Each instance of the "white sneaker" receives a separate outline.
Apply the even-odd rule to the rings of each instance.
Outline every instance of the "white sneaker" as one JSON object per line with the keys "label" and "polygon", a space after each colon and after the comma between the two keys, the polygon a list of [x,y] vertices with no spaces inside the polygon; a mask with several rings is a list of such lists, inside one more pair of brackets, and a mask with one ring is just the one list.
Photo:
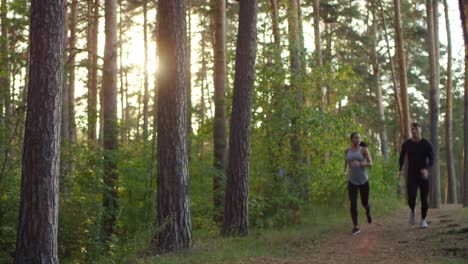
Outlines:
{"label": "white sneaker", "polygon": [[412,226],[413,225],[416,223],[416,219],[414,211],[413,213],[412,211],[410,215],[409,222]]}
{"label": "white sneaker", "polygon": [[428,226],[426,219],[422,219],[420,224],[420,228],[424,229],[429,227]]}

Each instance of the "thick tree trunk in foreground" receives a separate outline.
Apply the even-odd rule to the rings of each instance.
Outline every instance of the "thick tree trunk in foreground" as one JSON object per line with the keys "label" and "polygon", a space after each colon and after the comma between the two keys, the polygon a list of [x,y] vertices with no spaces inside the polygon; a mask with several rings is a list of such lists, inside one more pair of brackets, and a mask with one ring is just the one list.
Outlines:
{"label": "thick tree trunk in foreground", "polygon": [[20,264],[24,263],[47,264],[59,263],[57,246],[58,216],[60,149],[61,93],[63,77],[64,23],[64,0],[32,0],[31,9],[31,59],[27,101],[27,111],[24,140],[20,211],[17,232],[15,263]]}
{"label": "thick tree trunk in foreground", "polygon": [[185,0],[159,0],[158,5],[158,45],[159,61],[157,103],[158,116],[157,121],[157,156],[158,178],[157,203],[157,224],[161,229],[154,238],[153,243],[158,251],[169,251],[189,247],[192,240],[191,225],[189,207],[189,178],[186,136],[187,93],[186,36],[185,11]]}
{"label": "thick tree trunk in foreground", "polygon": [[248,206],[249,184],[250,131],[253,87],[255,77],[256,35],[257,10],[258,10],[257,0],[239,0],[239,29],[237,39],[237,46],[235,68],[235,76],[231,119],[229,149],[229,158],[225,196],[224,217],[221,231],[224,236],[244,236],[248,235]]}

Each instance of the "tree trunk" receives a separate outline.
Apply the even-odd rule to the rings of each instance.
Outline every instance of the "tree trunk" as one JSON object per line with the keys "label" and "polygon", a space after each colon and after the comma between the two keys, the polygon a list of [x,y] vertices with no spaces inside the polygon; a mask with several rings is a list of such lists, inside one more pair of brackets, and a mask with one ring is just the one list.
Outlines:
{"label": "tree trunk", "polygon": [[[314,26],[314,33],[315,51],[315,55],[317,60],[317,64],[318,66],[320,71],[322,71],[323,62],[321,45],[320,26],[320,0],[313,0],[313,4]],[[324,106],[328,105],[322,89],[322,85],[321,84],[322,80],[321,75],[318,81],[317,79],[317,92],[319,93],[321,100],[321,107],[323,113],[327,107]]]}
{"label": "tree trunk", "polygon": [[138,141],[140,140],[140,125],[139,127],[140,121],[140,117],[142,116],[141,112],[142,98],[142,91],[140,90],[138,90],[137,97],[136,110],[137,108],[136,122],[134,122],[138,125],[136,125],[136,129],[135,140]]}
{"label": "tree trunk", "polygon": [[[333,23],[329,23],[325,24],[326,43],[325,56],[325,61],[331,64],[332,62],[332,47],[331,49],[332,43],[333,27]],[[331,95],[332,91],[330,85],[327,85],[325,89],[326,89],[326,104],[329,105],[331,104]],[[339,106],[341,110],[341,100]]]}
{"label": "tree trunk", "polygon": [[403,37],[401,29],[401,21],[400,0],[393,0],[394,4],[395,22],[396,43],[396,47],[398,56],[399,72],[400,90],[400,97],[402,105],[402,119],[403,135],[404,139],[410,139],[410,120],[410,113],[408,96],[407,89],[407,75],[405,59],[404,54]]}
{"label": "tree trunk", "polygon": [[143,0],[143,8],[144,22],[143,26],[144,30],[144,83],[143,106],[143,142],[147,142],[148,138],[148,131],[149,105],[149,93],[148,89],[149,85],[148,78],[149,78],[148,73],[148,36],[147,27],[148,29],[147,20],[147,0]]}
{"label": "tree trunk", "polygon": [[270,8],[270,12],[272,17],[272,24],[274,40],[275,46],[277,50],[278,53],[281,49],[280,35],[278,17],[278,5],[277,0],[270,0],[270,4],[271,4]]}
{"label": "tree trunk", "polygon": [[292,92],[296,95],[295,107],[292,108],[296,110],[291,121],[293,132],[291,139],[291,144],[293,159],[292,157],[293,162],[302,162],[302,149],[299,140],[300,131],[298,122],[303,103],[303,94],[300,86],[301,76],[300,44],[300,43],[298,13],[297,0],[289,0],[288,13],[288,29],[289,41],[290,63],[291,80],[290,80]]}
{"label": "tree trunk", "polygon": [[117,180],[118,176],[117,169],[117,165],[115,156],[118,148],[117,108],[117,13],[117,5],[116,0],[105,0],[105,43],[104,54],[103,77],[102,85],[103,105],[103,119],[104,123],[103,130],[104,164],[104,175],[103,208],[104,212],[103,221],[103,228],[107,241],[110,237],[115,231],[116,227],[116,217],[118,212],[117,201]]}
{"label": "tree trunk", "polygon": [[376,91],[376,99],[377,107],[379,114],[379,133],[381,145],[381,151],[385,161],[389,159],[388,148],[388,142],[386,129],[385,122],[385,115],[383,102],[382,89],[380,83],[380,73],[378,57],[377,48],[377,22],[378,24],[377,15],[377,7],[375,2],[371,1],[372,24],[371,28],[372,36],[372,45],[371,58],[373,71],[373,75],[374,83]]}
{"label": "tree trunk", "polygon": [[[0,50],[0,121],[0,156],[7,156],[7,140],[6,136],[9,126],[9,118],[10,90],[10,82],[9,73],[10,71],[9,62],[8,23],[8,16],[7,18],[8,11],[7,0],[1,0],[0,13],[1,27]],[[0,176],[0,194],[5,194],[5,183],[3,173]],[[5,210],[3,202],[0,206],[0,226],[3,226]],[[0,230],[0,236],[2,236],[2,230]],[[3,109],[5,109],[5,113],[3,115]]]}
{"label": "tree trunk", "polygon": [[[10,80],[9,73],[10,75],[9,54],[9,41],[8,22],[9,20],[7,15],[8,13],[8,7],[7,0],[1,0],[1,24],[0,55],[1,62],[0,77],[0,91],[2,98],[0,104],[2,107],[0,107],[0,129],[4,128],[7,129],[9,128],[12,111],[10,96]],[[3,141],[0,142],[3,147]],[[5,135],[1,135],[2,138]],[[4,108],[4,113],[3,111],[3,106]]]}
{"label": "tree trunk", "polygon": [[215,0],[214,4],[215,22],[214,69],[214,83],[215,89],[214,100],[215,106],[214,129],[213,133],[214,139],[214,162],[215,174],[213,178],[214,221],[218,223],[222,223],[222,218],[223,184],[225,176],[226,164],[226,117],[226,4],[225,0]]}
{"label": "tree trunk", "polygon": [[98,79],[97,81],[98,59],[98,41],[99,7],[99,0],[88,0],[88,30],[87,34],[88,50],[88,61],[89,65],[88,72],[88,117],[88,143],[92,144],[96,142],[96,137],[97,109],[97,99],[98,97],[97,90]]}
{"label": "tree trunk", "polygon": [[288,11],[288,26],[289,44],[290,60],[291,82],[291,86],[297,96],[297,102],[300,106],[303,101],[303,97],[299,84],[302,76],[301,75],[300,42],[298,10],[297,1],[295,0],[289,0]]}
{"label": "tree trunk", "polygon": [[[68,85],[69,77],[69,59],[70,43],[68,35],[68,31],[69,27],[68,26],[69,22],[68,9],[67,10],[68,4],[68,0],[64,0],[64,29],[63,27],[64,33],[64,58],[63,56],[65,71],[64,69],[63,85],[62,89],[61,118],[61,140],[65,142],[70,142],[69,131],[70,127],[69,122],[70,124],[69,115],[69,83]],[[65,165],[60,167],[62,171],[66,170],[67,164],[62,164]],[[61,161],[64,163],[64,160]]]}
{"label": "tree trunk", "polygon": [[[126,70],[123,65],[123,42],[122,38],[123,34],[123,27],[124,26],[119,26],[118,31],[119,29],[119,65],[120,93],[121,115],[120,132],[122,145],[123,144],[127,143],[127,123],[128,119],[125,113],[126,106],[125,101],[126,90],[124,78],[124,73]],[[119,1],[119,25],[123,25],[123,21],[122,1]]]}
{"label": "tree trunk", "polygon": [[21,197],[17,233],[15,263],[35,263],[42,264],[59,263],[58,258],[57,238],[58,226],[60,146],[61,98],[61,92],[63,77],[64,27],[64,1],[58,0],[45,0],[39,1],[33,0],[31,4],[31,26],[30,30],[31,54],[29,82],[28,86],[27,111],[23,149]]}
{"label": "tree trunk", "polygon": [[446,114],[445,118],[446,150],[447,178],[448,189],[447,196],[447,203],[452,204],[457,204],[457,195],[456,180],[454,160],[453,149],[453,128],[452,121],[453,117],[452,88],[452,54],[451,35],[449,18],[447,0],[443,0],[444,6],[445,20],[447,36],[447,66],[446,73],[447,71],[446,90]]}
{"label": "tree trunk", "polygon": [[[205,89],[206,89],[205,85],[207,68],[206,64],[206,41],[205,37],[207,33],[204,29],[201,35],[201,55],[202,57],[200,79],[201,77],[201,88],[200,107],[199,111],[200,119],[200,127],[204,127],[205,123],[205,116],[206,112],[205,105]],[[200,136],[199,159],[203,160],[205,156],[204,138]]]}
{"label": "tree trunk", "polygon": [[69,24],[70,31],[69,44],[68,42],[69,50],[69,58],[68,62],[69,68],[68,97],[68,113],[69,127],[68,131],[69,135],[67,136],[70,142],[76,142],[76,133],[75,110],[75,70],[76,54],[77,30],[78,0],[71,0],[71,8]]}
{"label": "tree trunk", "polygon": [[301,197],[305,194],[302,190],[305,185],[302,184],[299,170],[302,164],[304,164],[304,158],[303,151],[300,140],[301,136],[303,133],[300,127],[300,118],[302,114],[304,102],[301,84],[302,76],[300,53],[300,46],[299,25],[297,1],[295,0],[289,0],[288,11],[288,34],[290,58],[290,85],[291,93],[295,95],[296,99],[293,103],[292,109],[291,126],[292,132],[290,137],[291,151],[291,160],[293,169],[290,172],[289,176],[291,192],[298,192]]}
{"label": "tree trunk", "polygon": [[187,22],[187,153],[190,164],[191,159],[192,147],[192,136],[193,132],[192,123],[192,82],[191,59],[191,50],[192,44],[191,46],[192,25],[191,21],[192,13],[191,14],[192,8],[192,0],[187,0],[187,11],[188,15]]}
{"label": "tree trunk", "polygon": [[[438,137],[439,137],[438,125],[439,103],[439,95],[437,62],[436,47],[436,42],[438,42],[438,36],[435,35],[436,29],[435,31],[434,19],[433,4],[437,1],[430,0],[426,0],[428,35],[428,49],[430,70],[429,71],[430,97],[429,101],[430,115],[430,135],[432,146],[433,144],[434,157],[438,157],[439,151]],[[439,159],[435,158],[431,172],[430,183],[430,198],[429,204],[431,208],[439,208],[441,203],[440,188],[440,168]]]}
{"label": "tree trunk", "polygon": [[157,104],[158,109],[157,128],[157,156],[158,178],[157,203],[157,223],[160,229],[153,241],[158,251],[167,251],[189,247],[192,240],[191,225],[189,207],[189,179],[186,137],[187,122],[186,115],[187,94],[186,35],[185,12],[185,0],[159,0],[158,5],[158,44],[159,60]]}
{"label": "tree trunk", "polygon": [[468,31],[468,19],[467,21],[468,13],[468,0],[459,0],[459,6],[461,17],[464,39],[465,57],[464,88],[464,153],[464,157],[463,168],[464,166],[463,175],[463,206],[468,208],[468,155],[465,153],[468,153]]}
{"label": "tree trunk", "polygon": [[[124,112],[125,116],[125,120],[130,120],[130,108],[129,95],[129,91],[128,86],[129,88],[128,75],[128,69],[125,69],[124,72],[124,80],[125,78],[124,86],[125,108]],[[126,124],[125,129],[125,136],[128,142],[130,135],[130,128],[128,124]]]}
{"label": "tree trunk", "polygon": [[231,119],[231,124],[237,124],[230,126],[229,157],[225,195],[224,218],[221,233],[226,236],[244,236],[248,235],[248,206],[249,184],[250,131],[253,87],[255,75],[256,39],[257,32],[256,27],[258,6],[256,0],[239,0],[239,22],[237,40],[237,46],[235,68],[235,76],[233,94],[233,101]]}
{"label": "tree trunk", "polygon": [[[296,0],[297,12],[298,31],[299,43],[299,56],[301,68],[301,76],[306,74],[306,57],[304,52],[305,50],[304,37],[303,26],[302,9],[301,4],[301,0]],[[303,96],[304,104],[305,104],[307,100],[306,96]]]}

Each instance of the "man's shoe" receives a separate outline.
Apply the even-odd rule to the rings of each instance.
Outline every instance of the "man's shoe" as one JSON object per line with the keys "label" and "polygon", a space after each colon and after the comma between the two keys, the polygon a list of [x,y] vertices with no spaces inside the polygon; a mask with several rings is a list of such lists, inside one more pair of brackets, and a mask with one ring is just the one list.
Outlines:
{"label": "man's shoe", "polygon": [[409,223],[412,225],[416,224],[416,220],[415,213],[413,212],[411,212],[409,220]]}
{"label": "man's shoe", "polygon": [[423,229],[428,228],[428,225],[426,219],[422,219],[420,225],[421,228]]}
{"label": "man's shoe", "polygon": [[356,235],[360,233],[360,231],[359,227],[354,227],[352,231],[352,235]]}

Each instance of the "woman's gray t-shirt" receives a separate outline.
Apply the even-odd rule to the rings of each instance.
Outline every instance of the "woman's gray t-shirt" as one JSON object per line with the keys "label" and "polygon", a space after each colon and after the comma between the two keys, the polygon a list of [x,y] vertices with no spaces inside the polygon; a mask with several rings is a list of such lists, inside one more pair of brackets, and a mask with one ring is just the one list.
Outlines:
{"label": "woman's gray t-shirt", "polygon": [[359,147],[358,150],[354,151],[351,148],[347,149],[346,159],[348,164],[349,170],[348,179],[352,184],[356,185],[360,185],[365,184],[368,180],[368,176],[366,172],[366,168],[363,166],[359,166],[355,167],[351,166],[351,163],[356,160],[360,162],[364,162],[366,160],[365,159],[362,153],[362,147]]}

